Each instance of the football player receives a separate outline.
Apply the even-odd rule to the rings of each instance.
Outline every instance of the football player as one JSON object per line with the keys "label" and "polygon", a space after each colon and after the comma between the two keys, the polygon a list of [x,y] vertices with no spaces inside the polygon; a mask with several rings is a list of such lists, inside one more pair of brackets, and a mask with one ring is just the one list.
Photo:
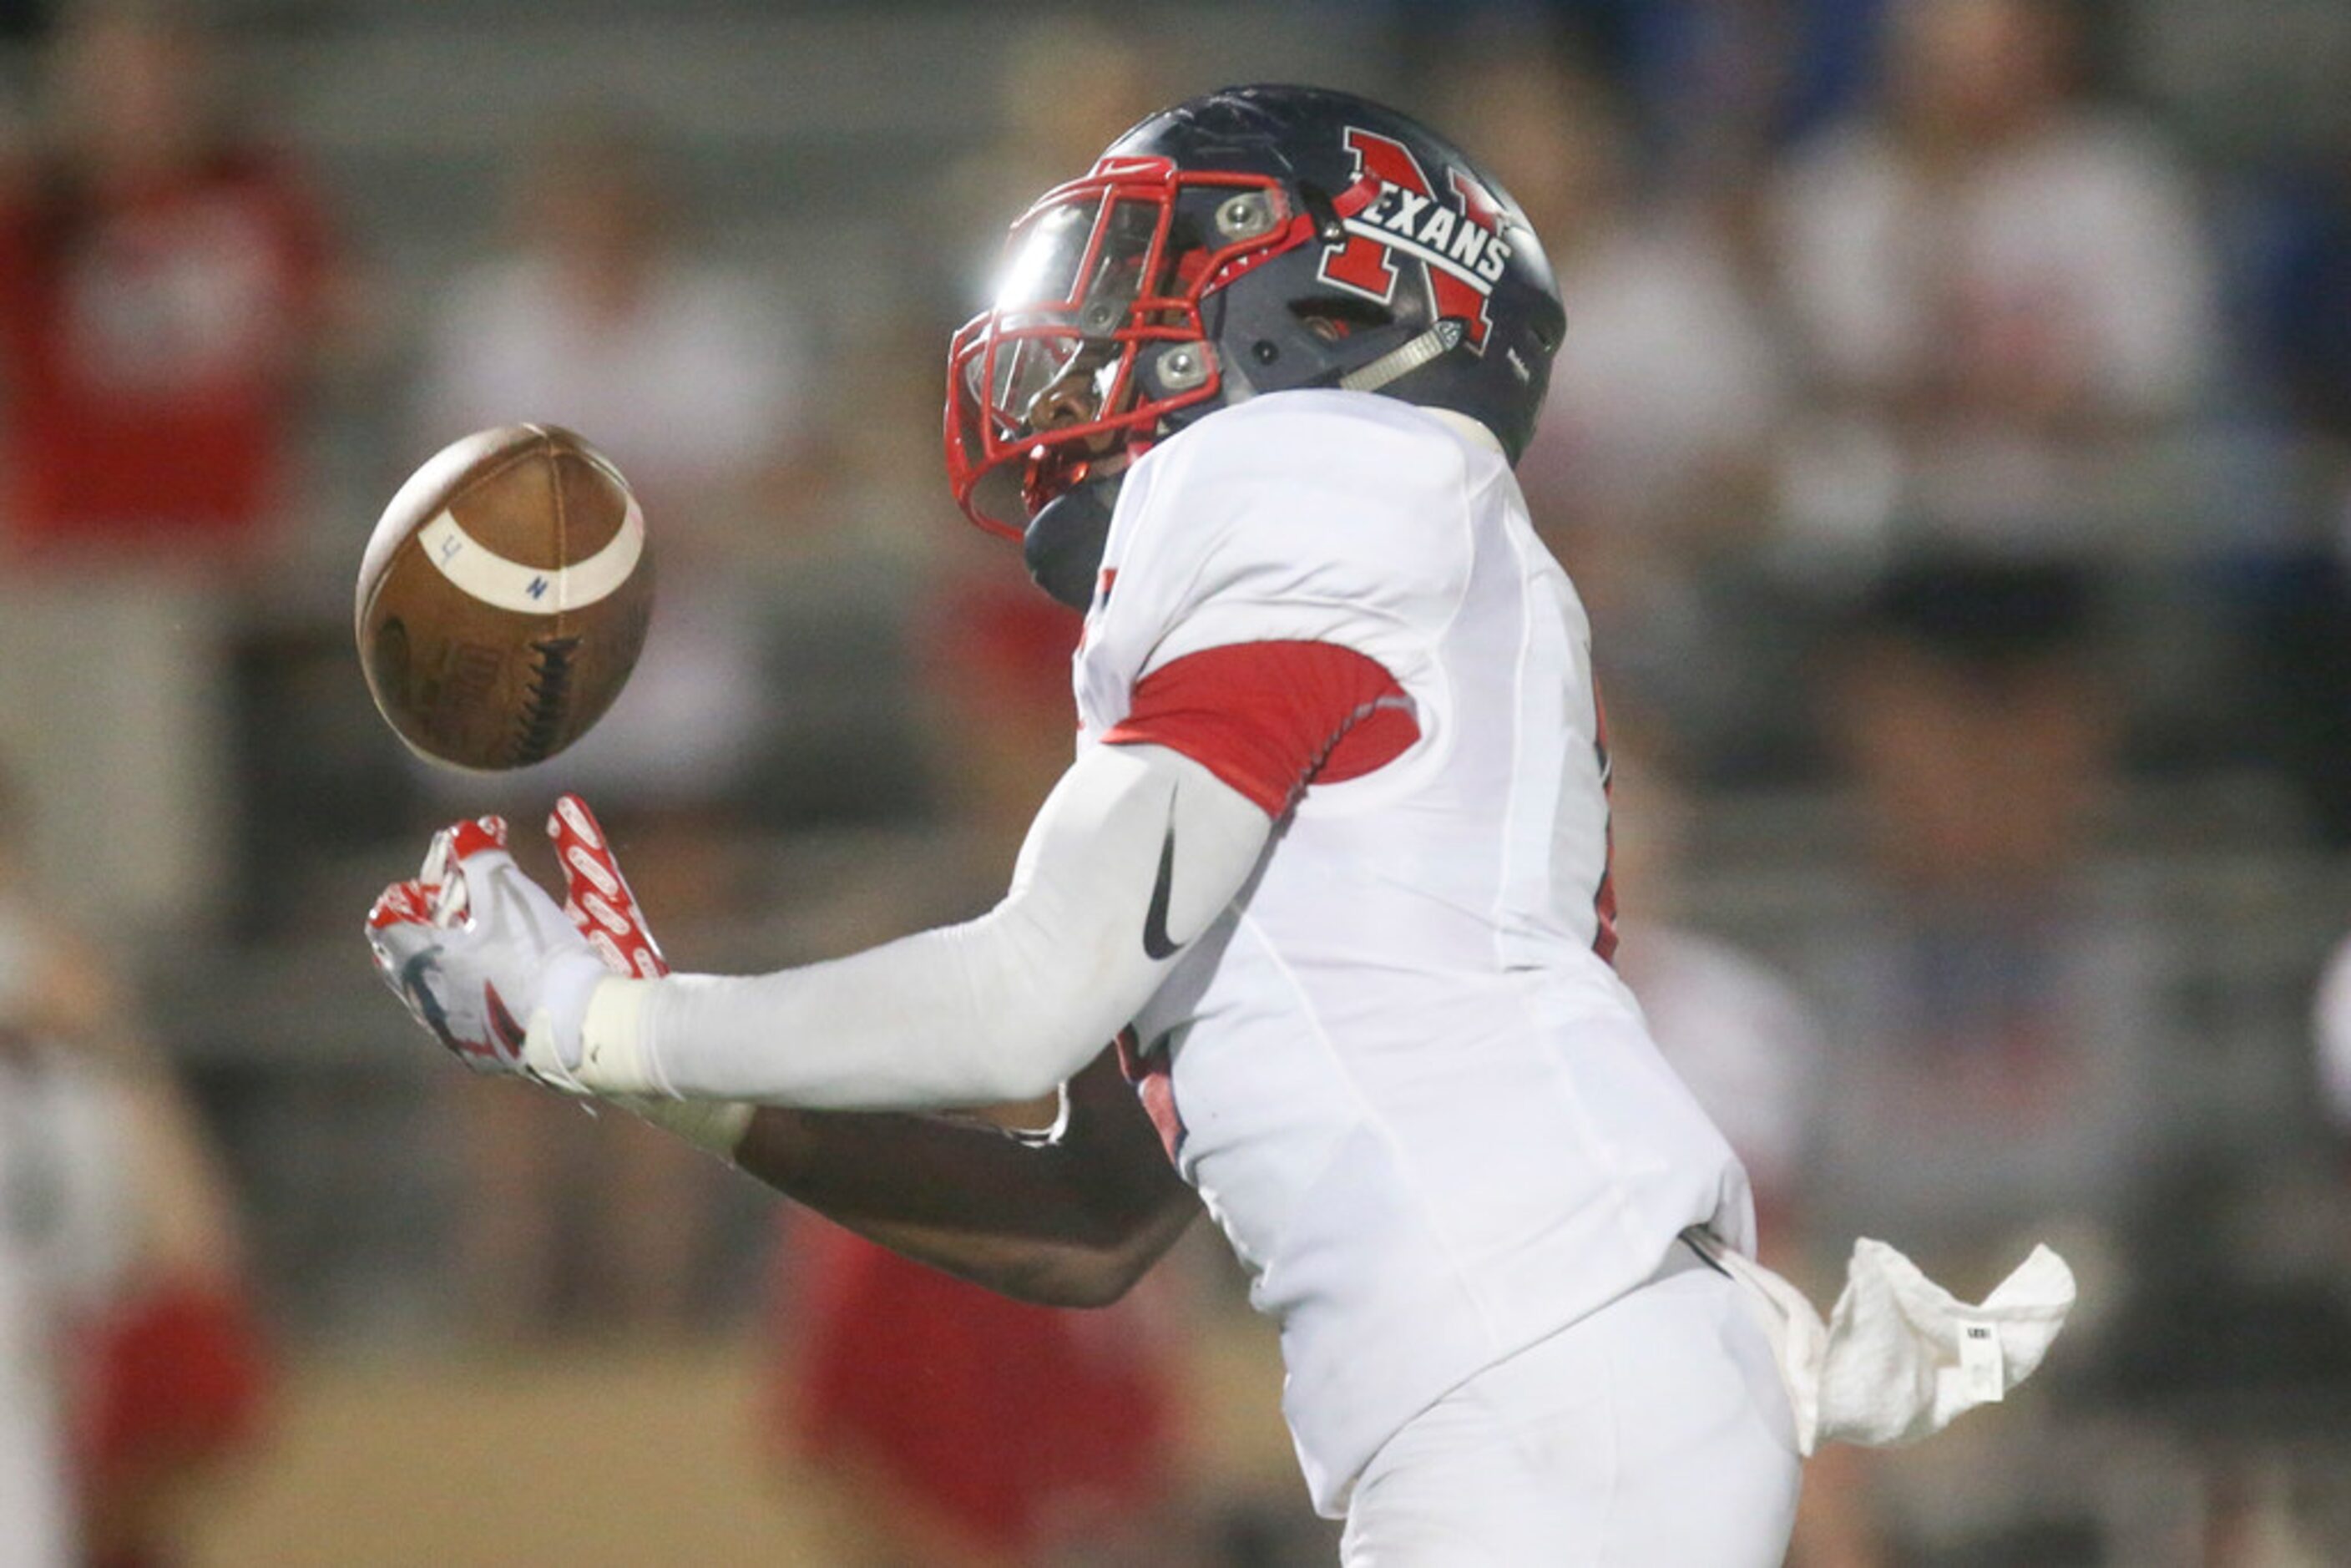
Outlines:
{"label": "football player", "polygon": [[[1038,583],[1087,615],[1074,665],[1079,754],[1035,818],[1006,896],[988,915],[831,961],[755,977],[664,976],[608,855],[576,821],[559,835],[590,942],[506,856],[495,823],[444,831],[420,878],[388,890],[369,925],[383,972],[424,1022],[473,1066],[630,1103],[855,1230],[1013,1295],[1081,1304],[1119,1295],[1206,1207],[1282,1331],[1286,1413],[1316,1505],[1345,1520],[1349,1564],[1771,1564],[1782,1560],[1798,1489],[1800,1434],[1767,1332],[1722,1266],[1753,1249],[1747,1176],[1658,1052],[1614,968],[1605,732],[1577,594],[1531,528],[1511,466],[1531,435],[1565,319],[1541,246],[1510,196],[1460,151],[1403,115],[1337,92],[1271,86],[1219,92],[1148,118],[1016,225],[998,298],[950,347],[946,463],[957,499],[980,525],[1020,538]],[[1059,1093],[1050,1134],[1026,1142],[929,1113]]]}

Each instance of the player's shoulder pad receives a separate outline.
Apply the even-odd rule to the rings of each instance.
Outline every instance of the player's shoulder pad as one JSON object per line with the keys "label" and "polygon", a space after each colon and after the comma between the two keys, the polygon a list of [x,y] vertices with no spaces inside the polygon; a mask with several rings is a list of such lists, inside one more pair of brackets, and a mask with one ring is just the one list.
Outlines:
{"label": "player's shoulder pad", "polygon": [[1466,583],[1470,559],[1470,505],[1475,489],[1503,468],[1423,409],[1367,393],[1302,391],[1271,394],[1218,412],[1155,449],[1138,464],[1119,507],[1105,562],[1119,568],[1122,582],[1142,578],[1171,613],[1214,601],[1243,600],[1263,603],[1347,602],[1411,617],[1447,613]]}
{"label": "player's shoulder pad", "polygon": [[1323,390],[1301,390],[1270,394],[1221,410],[1158,445],[1135,472],[1151,492],[1230,501],[1252,494],[1275,494],[1304,505],[1308,517],[1342,506],[1358,513],[1424,515],[1431,504],[1459,501],[1460,487],[1470,481],[1471,454],[1461,438],[1427,411],[1375,394]]}

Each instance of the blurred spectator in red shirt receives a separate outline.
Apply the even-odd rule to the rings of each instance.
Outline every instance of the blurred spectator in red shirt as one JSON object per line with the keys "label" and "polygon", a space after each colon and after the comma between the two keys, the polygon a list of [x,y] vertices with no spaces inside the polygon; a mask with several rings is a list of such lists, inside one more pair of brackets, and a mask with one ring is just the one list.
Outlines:
{"label": "blurred spectator in red shirt", "polygon": [[770,1404],[778,1446],[823,1475],[833,1512],[831,1562],[991,1568],[1052,1563],[1175,1563],[1189,1560],[1191,1536],[1165,1514],[1182,1487],[1171,1374],[1152,1323],[1157,1291],[1097,1312],[1035,1306],[996,1295],[825,1224],[798,1225],[785,1271],[789,1354],[780,1364]]}
{"label": "blurred spectator in red shirt", "polygon": [[2215,375],[2220,348],[2212,261],[2183,162],[2157,132],[2081,96],[2072,13],[2053,0],[1916,0],[1893,13],[1882,105],[1874,112],[1816,140],[1790,167],[1780,213],[1783,283],[1812,366],[1833,406],[1787,468],[1790,523],[1876,544],[1898,517],[2000,547],[2045,541],[2061,522],[2085,525],[2116,497],[2115,460],[2147,455],[2132,443],[2176,430]]}
{"label": "blurred spectator in red shirt", "polygon": [[54,908],[23,873],[24,810],[7,779],[0,775],[0,1562],[32,1568],[78,1562],[98,1568],[154,1568],[177,1559],[178,1508],[188,1486],[251,1438],[266,1392],[266,1358],[241,1269],[239,1228],[218,1163],[171,1070],[142,1037],[116,977],[93,950],[58,926]]}
{"label": "blurred spectator in red shirt", "polygon": [[79,5],[62,25],[50,58],[48,136],[21,187],[0,201],[0,379],[5,382],[6,529],[26,549],[171,546],[204,558],[257,544],[285,498],[295,417],[308,361],[322,339],[331,289],[331,249],[319,211],[287,158],[225,130],[213,98],[207,42],[177,9],[121,0]]}
{"label": "blurred spectator in red shirt", "polygon": [[[1182,1490],[1175,1375],[1187,1342],[1164,1319],[1164,1280],[1154,1280],[1114,1306],[1084,1312],[1006,1300],[832,1227],[793,1215],[788,1222],[778,1314],[787,1340],[771,1403],[779,1446],[821,1478],[833,1518],[829,1562],[1008,1568],[1015,1564],[1189,1563],[1198,1531],[1176,1527],[1167,1511]],[[996,549],[989,572],[947,560],[918,621],[918,657],[955,832],[945,851],[925,856],[924,917],[962,917],[994,897],[1034,810],[1071,754],[1068,662],[1080,632],[1079,618],[1023,583],[1010,550]],[[1050,1102],[985,1112],[985,1119],[1008,1128],[1050,1126],[1058,1107]]]}

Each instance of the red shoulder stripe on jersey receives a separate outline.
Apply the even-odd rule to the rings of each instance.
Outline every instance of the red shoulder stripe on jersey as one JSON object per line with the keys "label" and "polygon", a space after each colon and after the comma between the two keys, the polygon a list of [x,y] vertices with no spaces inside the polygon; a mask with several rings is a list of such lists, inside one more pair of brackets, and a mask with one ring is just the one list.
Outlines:
{"label": "red shoulder stripe on jersey", "polygon": [[1335,782],[1367,775],[1399,756],[1420,737],[1412,701],[1386,669],[1361,653],[1334,644],[1302,640],[1228,644],[1184,656],[1148,674],[1135,685],[1129,715],[1103,736],[1105,743],[1164,745],[1196,761],[1278,819],[1310,782]]}

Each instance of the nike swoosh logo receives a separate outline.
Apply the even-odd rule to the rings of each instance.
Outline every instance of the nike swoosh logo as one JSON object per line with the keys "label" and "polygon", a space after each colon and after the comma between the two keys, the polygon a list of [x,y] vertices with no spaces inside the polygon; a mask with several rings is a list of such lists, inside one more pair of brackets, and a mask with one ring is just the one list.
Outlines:
{"label": "nike swoosh logo", "polygon": [[1142,936],[1143,948],[1148,957],[1155,961],[1173,957],[1181,946],[1170,937],[1166,926],[1176,842],[1173,817],[1175,800],[1171,791],[1168,820],[1158,863],[1156,876],[1146,912]]}
{"label": "nike swoosh logo", "polygon": [[421,1019],[447,1050],[461,1056],[470,1053],[467,1046],[452,1033],[445,1011],[426,983],[428,977],[435,972],[442,948],[437,945],[416,953],[402,965],[400,973],[400,987]]}

